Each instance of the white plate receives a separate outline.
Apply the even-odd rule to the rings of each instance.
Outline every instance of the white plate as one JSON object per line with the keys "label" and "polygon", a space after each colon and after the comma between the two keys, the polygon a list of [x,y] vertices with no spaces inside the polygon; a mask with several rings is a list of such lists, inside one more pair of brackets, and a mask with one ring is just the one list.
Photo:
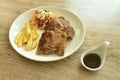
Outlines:
{"label": "white plate", "polygon": [[[85,27],[84,27],[82,22],[81,21],[76,15],[69,11],[65,9],[59,7],[47,6],[43,6],[41,7],[40,7],[32,9],[29,10],[20,15],[13,23],[10,29],[9,34],[9,39],[12,46],[19,54],[27,58],[32,60],[46,62],[50,61],[54,61],[62,59],[67,57],[74,53],[81,45],[83,43],[85,35]],[[66,47],[65,50],[64,56],[59,56],[54,54],[52,55],[36,55],[36,52],[37,48],[31,51],[26,51],[23,47],[19,48],[17,46],[14,42],[14,39],[17,34],[22,28],[27,21],[29,20],[29,16],[31,12],[32,11],[36,9],[45,10],[51,11],[56,14],[60,16],[62,16],[66,18],[66,19],[70,21],[71,26],[74,28],[75,32],[74,38],[70,41],[68,42]]]}

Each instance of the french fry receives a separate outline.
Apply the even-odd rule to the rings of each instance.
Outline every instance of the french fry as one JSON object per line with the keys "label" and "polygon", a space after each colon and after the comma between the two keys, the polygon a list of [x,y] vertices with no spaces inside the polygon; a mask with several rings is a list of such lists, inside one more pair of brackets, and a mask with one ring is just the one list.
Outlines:
{"label": "french fry", "polygon": [[29,38],[29,34],[27,34],[26,29],[26,27],[24,31],[23,34],[24,32],[23,39],[23,44],[26,44],[28,42]]}
{"label": "french fry", "polygon": [[23,42],[23,34],[22,32],[18,40],[17,45],[19,47],[21,47],[23,44],[22,40]]}
{"label": "french fry", "polygon": [[37,23],[36,25],[31,23],[30,21],[27,23],[30,29],[30,30],[35,29],[36,29]]}
{"label": "french fry", "polygon": [[26,32],[28,36],[30,33],[31,32],[29,23],[27,23],[26,26]]}
{"label": "french fry", "polygon": [[20,36],[21,36],[21,31],[16,35],[15,40],[16,45],[17,44]]}
{"label": "french fry", "polygon": [[37,38],[40,36],[40,31],[37,29],[36,28]]}
{"label": "french fry", "polygon": [[32,39],[35,40],[38,38],[36,31],[37,30],[31,30],[32,35]]}
{"label": "french fry", "polygon": [[37,38],[39,37],[39,33],[37,27],[36,29],[35,25],[31,24],[29,21],[28,23],[26,23],[23,29],[19,32],[15,38],[15,42],[18,47],[22,47],[20,46],[25,45],[25,49],[29,51],[30,50],[34,49],[37,45]]}
{"label": "french fry", "polygon": [[34,49],[37,45],[37,41],[35,39],[35,42],[34,40],[31,48]]}
{"label": "french fry", "polygon": [[32,49],[32,45],[33,41],[32,42],[32,37],[30,36],[26,46],[26,50],[31,50]]}

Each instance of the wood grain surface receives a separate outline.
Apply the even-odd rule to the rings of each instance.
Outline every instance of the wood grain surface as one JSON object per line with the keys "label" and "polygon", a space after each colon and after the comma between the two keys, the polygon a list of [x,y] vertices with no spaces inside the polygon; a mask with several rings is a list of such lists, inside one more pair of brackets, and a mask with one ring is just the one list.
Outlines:
{"label": "wood grain surface", "polygon": [[[120,80],[120,0],[0,0],[0,80]],[[72,55],[71,56],[59,61],[52,62],[46,63],[32,61],[25,58],[21,56],[14,50],[9,42],[9,30],[13,22],[20,14],[29,9],[41,6],[49,6],[57,6],[65,8],[71,11],[81,18],[81,19],[84,23],[86,27],[86,37],[84,42],[82,46]],[[111,42],[111,44],[107,51],[106,60],[105,64],[101,70],[94,72],[89,71],[83,68],[79,59],[81,54],[86,50],[92,48],[93,48],[101,44],[101,43],[106,40],[107,40]]]}

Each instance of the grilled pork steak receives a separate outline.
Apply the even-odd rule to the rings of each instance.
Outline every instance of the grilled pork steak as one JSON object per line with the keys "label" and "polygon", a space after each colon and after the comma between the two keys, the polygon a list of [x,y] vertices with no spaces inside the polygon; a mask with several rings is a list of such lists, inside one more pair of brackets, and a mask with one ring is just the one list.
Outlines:
{"label": "grilled pork steak", "polygon": [[66,47],[67,40],[71,40],[73,37],[75,33],[74,30],[70,25],[69,21],[67,20],[63,17],[60,17],[56,19],[51,19],[47,22],[45,27],[44,28],[44,33],[42,35],[41,40],[40,38],[38,47],[37,51],[37,54],[52,54],[56,53],[56,54],[61,56],[64,55],[65,45]]}
{"label": "grilled pork steak", "polygon": [[42,35],[42,36],[39,42],[37,54],[51,54],[55,53],[59,55],[63,55],[64,53],[65,46],[67,39],[66,38],[66,34],[60,31],[45,31]]}

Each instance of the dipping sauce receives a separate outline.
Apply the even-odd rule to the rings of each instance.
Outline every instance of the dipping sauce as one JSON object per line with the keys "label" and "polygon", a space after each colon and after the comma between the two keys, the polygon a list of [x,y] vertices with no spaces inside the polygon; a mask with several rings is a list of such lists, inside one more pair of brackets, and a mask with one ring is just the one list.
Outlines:
{"label": "dipping sauce", "polygon": [[100,66],[101,62],[100,56],[94,53],[89,53],[91,54],[87,54],[84,58],[83,61],[86,66],[90,68],[96,68]]}

